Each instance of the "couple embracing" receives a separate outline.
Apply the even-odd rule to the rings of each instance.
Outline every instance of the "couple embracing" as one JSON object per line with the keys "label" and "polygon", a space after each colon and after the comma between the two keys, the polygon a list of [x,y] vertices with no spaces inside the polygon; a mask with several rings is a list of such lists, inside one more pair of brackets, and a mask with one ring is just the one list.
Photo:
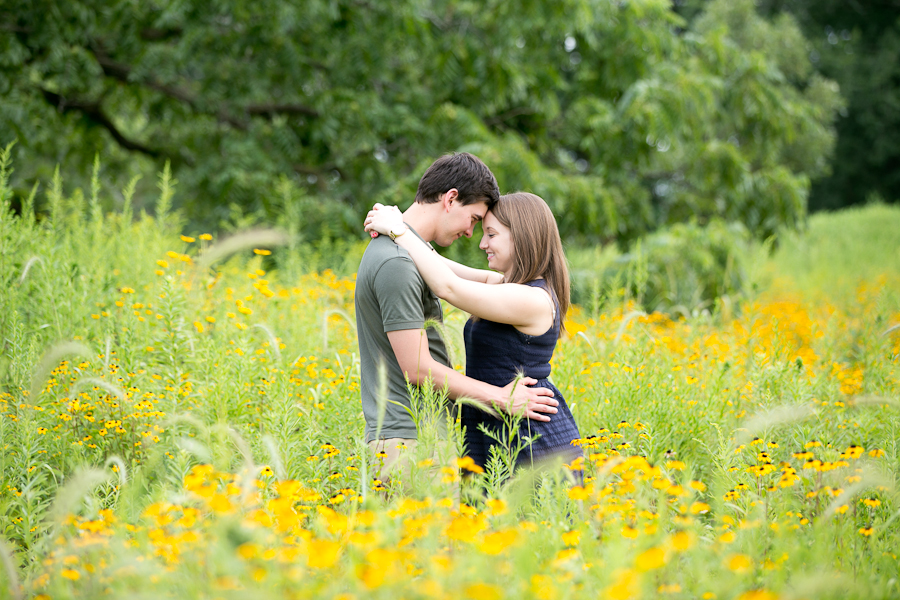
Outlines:
{"label": "couple embracing", "polygon": [[[580,437],[575,421],[560,391],[550,382],[550,362],[570,300],[568,272],[556,223],[547,203],[534,194],[516,193],[500,196],[497,181],[486,165],[472,154],[462,153],[440,157],[426,171],[420,181],[414,203],[403,214],[395,207],[375,206],[366,217],[366,230],[380,234],[369,243],[358,270],[355,301],[361,366],[361,391],[368,446],[383,457],[382,481],[403,468],[418,434],[407,407],[411,405],[406,380],[417,387],[430,380],[435,390],[445,389],[450,399],[469,398],[487,410],[466,403],[461,406],[461,418],[465,431],[465,454],[483,469],[490,456],[490,446],[498,442],[484,430],[503,436],[509,433],[492,411],[523,415],[517,436],[531,442],[518,456],[519,463],[532,463],[553,458],[569,462],[582,454],[572,442]],[[447,350],[437,330],[426,323],[443,320],[439,298],[472,315],[465,327],[466,375],[456,372],[449,363]],[[489,270],[473,269],[441,257],[430,244],[448,246],[461,236],[471,237],[479,221],[484,229],[479,247],[487,252]],[[379,364],[386,370],[388,400],[379,430],[378,425]]]}

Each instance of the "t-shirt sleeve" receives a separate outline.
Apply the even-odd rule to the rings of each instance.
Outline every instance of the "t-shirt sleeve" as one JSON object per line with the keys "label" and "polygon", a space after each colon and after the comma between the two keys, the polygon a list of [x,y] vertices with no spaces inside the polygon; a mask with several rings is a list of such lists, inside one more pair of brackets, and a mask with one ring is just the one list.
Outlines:
{"label": "t-shirt sleeve", "polygon": [[375,292],[381,312],[384,332],[423,328],[425,321],[422,299],[425,285],[411,259],[407,257],[397,257],[386,261],[377,272],[374,281]]}

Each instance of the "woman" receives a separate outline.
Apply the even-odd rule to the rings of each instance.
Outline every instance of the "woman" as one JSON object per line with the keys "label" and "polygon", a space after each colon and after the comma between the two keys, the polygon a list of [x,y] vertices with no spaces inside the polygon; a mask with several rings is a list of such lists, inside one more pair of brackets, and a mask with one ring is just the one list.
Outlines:
{"label": "woman", "polygon": [[[518,439],[528,445],[516,458],[519,465],[557,457],[568,462],[582,455],[580,449],[570,443],[580,437],[575,421],[561,393],[549,380],[551,359],[570,300],[568,271],[555,219],[546,203],[536,195],[522,192],[501,196],[497,206],[485,215],[483,225],[484,235],[479,245],[487,254],[489,271],[472,269],[443,258],[414,235],[402,235],[406,228],[398,208],[376,205],[366,218],[366,231],[392,235],[394,241],[408,251],[421,275],[435,295],[472,315],[465,327],[466,375],[494,385],[504,386],[520,375],[538,379],[537,385],[552,390],[559,404],[558,411],[549,421],[522,418],[518,424]],[[481,429],[486,428],[508,444],[508,431],[503,421],[478,408],[463,404],[462,414],[467,452],[478,466],[484,467],[496,440]]]}

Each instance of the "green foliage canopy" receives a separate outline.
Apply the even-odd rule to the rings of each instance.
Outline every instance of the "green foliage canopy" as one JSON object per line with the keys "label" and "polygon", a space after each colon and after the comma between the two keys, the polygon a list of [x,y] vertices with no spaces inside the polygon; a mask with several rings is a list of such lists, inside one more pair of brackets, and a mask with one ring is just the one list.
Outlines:
{"label": "green foliage canopy", "polygon": [[303,2],[158,0],[136,3],[123,0],[9,0],[0,11],[0,132],[18,139],[17,177],[21,188],[60,162],[84,172],[97,151],[102,151],[108,176],[117,180],[170,163],[181,189],[176,201],[192,219],[214,224],[236,213],[261,210],[272,217],[299,203],[308,214],[301,232],[308,238],[359,231],[359,214],[377,198],[407,204],[423,168],[440,153],[461,150],[475,151],[494,169],[503,190],[528,189],[547,198],[567,239],[585,241],[628,240],[667,223],[716,217],[742,221],[760,237],[804,217],[810,178],[826,171],[834,137],[832,122],[842,103],[835,84],[812,72],[802,34],[790,16],[770,22],[756,14],[751,0],[713,2],[689,28],[665,0],[589,0],[486,2],[400,0],[392,3],[320,0]]}
{"label": "green foliage canopy", "polygon": [[900,3],[896,0],[880,0],[861,3],[838,0],[768,0],[760,5],[764,13],[777,14],[782,11],[794,14],[812,46],[810,54],[818,71],[839,83],[848,105],[836,123],[838,136],[830,175],[814,182],[810,199],[811,209],[831,209],[864,202],[875,194],[889,202],[900,202],[900,139],[896,133],[900,127]]}

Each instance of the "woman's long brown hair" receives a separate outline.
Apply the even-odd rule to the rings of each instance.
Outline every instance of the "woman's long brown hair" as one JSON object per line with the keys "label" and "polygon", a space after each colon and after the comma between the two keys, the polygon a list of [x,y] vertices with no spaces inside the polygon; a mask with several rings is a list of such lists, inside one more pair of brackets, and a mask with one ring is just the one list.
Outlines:
{"label": "woman's long brown hair", "polygon": [[491,212],[502,224],[510,229],[513,251],[513,265],[504,275],[504,281],[510,283],[526,283],[543,277],[558,303],[559,309],[560,323],[563,323],[570,303],[570,285],[568,269],[556,221],[549,207],[539,196],[524,192],[502,195]]}

